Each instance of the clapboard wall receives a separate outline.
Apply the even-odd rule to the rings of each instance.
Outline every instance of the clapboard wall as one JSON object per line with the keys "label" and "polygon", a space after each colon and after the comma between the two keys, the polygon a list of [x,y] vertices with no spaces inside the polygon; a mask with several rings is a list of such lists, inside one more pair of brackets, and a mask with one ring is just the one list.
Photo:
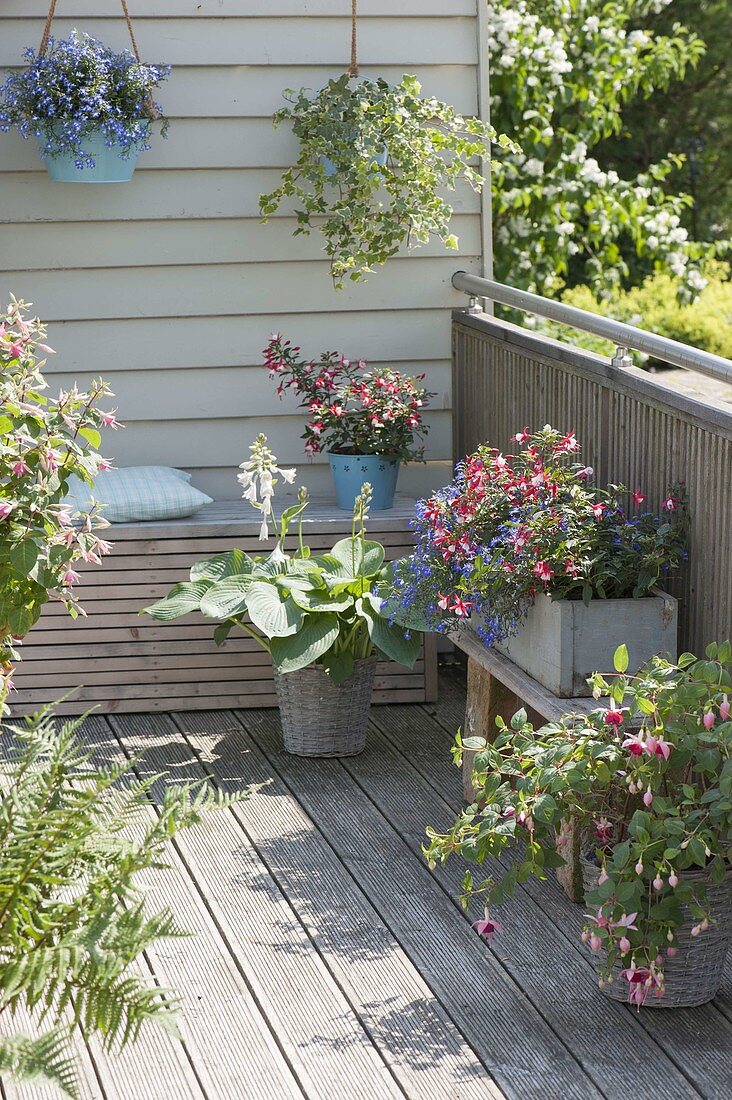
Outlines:
{"label": "clapboard wall", "polygon": [[[191,469],[196,484],[221,500],[238,495],[232,472],[257,430],[266,432],[282,461],[299,464],[313,491],[328,486],[326,466],[303,461],[295,401],[278,402],[261,363],[261,352],[271,331],[282,331],[313,356],[325,348],[427,374],[427,385],[438,393],[429,417],[428,465],[403,472],[401,490],[416,493],[442,478],[451,455],[450,309],[463,302],[449,284],[456,266],[478,271],[481,233],[479,199],[467,188],[454,194],[460,257],[435,243],[393,260],[363,284],[335,292],[317,238],[292,238],[293,219],[285,213],[263,226],[258,216],[258,195],[274,186],[282,168],[294,162],[297,147],[286,127],[274,132],[270,116],[282,103],[282,88],[318,87],[344,69],[350,49],[350,0],[128,0],[143,60],[172,63],[174,71],[159,95],[172,124],[167,142],[156,137],[129,185],[75,186],[50,183],[32,142],[0,134],[0,300],[10,292],[33,302],[35,310],[50,323],[50,343],[58,353],[47,368],[54,385],[101,374],[110,381],[126,430],[105,440],[105,450],[120,465],[163,463]],[[425,88],[467,113],[477,112],[478,60],[475,0],[360,0],[359,55],[363,75],[398,79],[403,72],[415,72]],[[65,35],[76,25],[118,48],[129,43],[117,0],[58,0],[54,34]],[[24,47],[40,42],[46,0],[2,0],[0,7],[0,66],[19,65]]]}

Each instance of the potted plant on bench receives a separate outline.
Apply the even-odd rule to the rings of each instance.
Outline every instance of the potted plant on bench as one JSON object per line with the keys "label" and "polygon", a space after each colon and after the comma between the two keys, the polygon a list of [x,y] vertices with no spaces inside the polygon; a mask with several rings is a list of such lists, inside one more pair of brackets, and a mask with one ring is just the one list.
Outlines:
{"label": "potted plant on bench", "polygon": [[573,460],[580,448],[573,432],[565,435],[548,426],[534,434],[525,429],[512,438],[521,447],[515,455],[504,455],[485,444],[458,466],[454,482],[417,505],[417,544],[413,554],[399,563],[391,603],[395,616],[435,631],[473,629],[487,647],[494,646],[559,698],[592,694],[586,678],[608,667],[611,654],[626,636],[633,638],[633,672],[654,654],[676,655],[676,601],[656,588],[685,557],[680,491],[669,493],[660,515],[641,510],[645,496],[614,485],[601,489],[590,486],[592,470]]}
{"label": "potted plant on bench", "polygon": [[[273,513],[274,488],[281,478],[292,484],[296,470],[280,470],[264,436],[259,436],[250,449],[252,457],[242,465],[240,478],[245,498],[262,514],[261,539],[268,540],[270,522],[274,524],[277,544],[269,554],[251,558],[238,548],[195,564],[188,581],[175,585],[167,596],[144,610],[153,617],[166,621],[194,611],[220,623],[213,636],[220,645],[234,629],[243,630],[272,656],[286,751],[305,756],[348,756],[363,751],[378,655],[411,667],[419,654],[420,636],[389,621],[377,590],[385,584],[389,571],[382,545],[365,537],[371,487],[365,486],[355,502],[351,537],[339,540],[328,554],[313,555],[303,541],[302,519],[308,503],[306,491],[301,489],[296,503],[285,509],[277,523]],[[289,553],[285,545],[291,525],[297,522],[296,547]]]}
{"label": "potted plant on bench", "polygon": [[140,152],[150,148],[148,141],[153,121],[160,120],[163,137],[168,127],[159,105],[153,101],[153,90],[169,75],[169,66],[142,65],[133,37],[134,56],[128,50],[116,53],[97,39],[75,30],[64,40],[55,40],[45,35],[37,56],[32,48],[26,49],[27,68],[9,74],[0,91],[0,131],[6,132],[13,125],[23,138],[36,137],[48,173],[54,181],[70,183],[114,183],[130,181]]}
{"label": "potted plant on bench", "polygon": [[372,488],[371,506],[375,510],[389,510],[393,505],[401,461],[423,461],[424,446],[418,442],[426,436],[429,430],[422,417],[423,410],[433,395],[420,385],[425,375],[410,377],[390,368],[368,371],[364,360],[351,361],[335,352],[324,352],[317,361],[307,361],[292,343],[275,334],[264,351],[265,363],[272,377],[278,379],[277,392],[281,396],[288,391],[295,393],[310,416],[303,435],[306,453],[312,456],[324,450],[328,453],[338,507],[350,512],[366,481]]}
{"label": "potted plant on bench", "polygon": [[574,714],[535,732],[521,710],[507,727],[501,719],[499,736],[479,753],[474,764],[478,802],[463,812],[446,835],[429,830],[428,858],[434,866],[456,853],[478,864],[514,848],[518,857],[506,873],[477,884],[469,873],[463,881],[463,903],[479,897],[487,903],[484,918],[475,922],[474,928],[488,939],[501,928],[491,910],[531,875],[545,879],[547,870],[560,866],[564,852],[560,824],[572,818],[586,839],[585,872],[587,923],[581,937],[599,961],[600,987],[606,995],[638,1006],[685,1007],[702,1004],[714,997],[719,986],[732,933],[732,869],[729,856],[732,831],[732,646],[726,642],[708,646],[705,661],[685,653],[675,665],[657,657],[635,677],[625,674],[629,656],[624,645],[615,654],[616,675],[592,677],[597,696],[609,694],[606,704],[584,719]]}

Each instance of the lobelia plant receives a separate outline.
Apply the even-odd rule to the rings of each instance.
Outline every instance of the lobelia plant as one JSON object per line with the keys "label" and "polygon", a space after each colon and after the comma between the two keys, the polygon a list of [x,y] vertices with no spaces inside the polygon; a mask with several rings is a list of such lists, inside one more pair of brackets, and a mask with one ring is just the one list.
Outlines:
{"label": "lobelia plant", "polygon": [[[251,458],[242,464],[239,476],[244,498],[263,515],[259,539],[268,540],[270,521],[275,527],[275,547],[269,554],[253,557],[236,548],[193,565],[189,580],[175,585],[167,596],[143,610],[152,617],[167,621],[195,611],[220,623],[214,633],[215,642],[222,644],[234,628],[244,631],[269,653],[278,672],[287,673],[318,663],[336,684],[350,677],[356,661],[377,652],[402,664],[413,665],[419,653],[420,637],[388,621],[378,591],[391,575],[382,545],[366,538],[366,522],[371,489],[367,485],[355,504],[351,537],[339,540],[328,554],[313,555],[303,541],[302,520],[309,501],[305,489],[299,490],[297,503],[285,509],[277,523],[272,506],[275,488],[280,479],[292,484],[297,471],[281,469],[262,434],[250,446]],[[290,527],[297,520],[297,547],[290,553],[284,549]]]}
{"label": "lobelia plant", "polygon": [[49,158],[71,153],[78,169],[95,168],[94,158],[84,145],[92,133],[103,131],[106,146],[118,148],[123,158],[150,147],[148,139],[153,119],[161,121],[161,135],[165,137],[168,125],[159,104],[153,101],[152,92],[169,74],[170,66],[143,65],[127,49],[117,53],[92,36],[73,30],[66,40],[49,39],[47,52],[38,54],[30,47],[24,53],[29,65],[22,71],[10,73],[0,89],[0,132],[7,132],[12,125],[26,139],[33,135],[40,140],[42,156]]}
{"label": "lobelia plant", "polygon": [[518,153],[518,147],[505,135],[498,136],[493,128],[476,118],[462,118],[452,107],[435,98],[421,96],[421,86],[414,76],[406,75],[394,86],[383,80],[357,80],[345,74],[312,95],[310,89],[284,90],[290,104],[274,114],[274,126],[290,121],[301,146],[297,164],[285,172],[278,188],[260,197],[260,209],[266,221],[287,199],[294,199],[297,226],[293,233],[308,235],[315,228],[322,234],[335,286],[341,288],[346,278],[358,282],[405,246],[438,237],[447,248],[458,249],[458,238],[449,230],[454,207],[440,194],[444,189],[453,190],[460,179],[479,192],[485,180],[472,161],[488,156],[492,142]]}
{"label": "lobelia plant", "polygon": [[306,361],[300,353],[300,348],[274,334],[263,354],[271,377],[278,379],[277,393],[280,397],[289,390],[300,398],[300,407],[306,409],[311,417],[303,434],[306,454],[312,455],[324,451],[365,455],[376,454],[399,460],[423,460],[423,446],[414,443],[428,434],[429,427],[422,420],[422,410],[434,395],[416,384],[424,380],[424,374],[412,378],[389,368],[368,372],[365,360],[351,361],[335,352],[324,352],[317,361]]}
{"label": "lobelia plant", "polygon": [[[475,800],[445,835],[430,830],[426,854],[433,867],[455,854],[480,864],[512,848],[517,858],[506,873],[476,884],[470,871],[463,877],[463,905],[480,896],[487,902],[484,917],[473,925],[487,940],[502,929],[490,911],[532,875],[544,880],[548,869],[561,866],[567,820],[586,837],[591,874],[586,876],[588,920],[581,938],[602,958],[600,986],[624,981],[629,1001],[639,1008],[650,995],[679,998],[686,964],[679,951],[692,951],[716,923],[723,956],[732,933],[730,918],[732,842],[732,646],[726,642],[708,646],[705,661],[685,653],[675,665],[656,657],[636,677],[627,676],[628,650],[622,645],[615,654],[616,674],[610,683],[598,673],[592,679],[595,697],[609,696],[608,705],[587,717],[570,715],[535,732],[520,710],[508,726],[498,718],[499,735],[492,744],[479,739],[458,740],[453,754],[459,764],[464,748],[479,748],[474,765]],[[727,902],[714,910],[712,890],[727,886]]]}
{"label": "lobelia plant", "polygon": [[79,577],[73,567],[79,559],[101,565],[101,557],[112,548],[96,531],[109,525],[94,506],[87,515],[74,517],[64,500],[72,474],[91,484],[99,471],[109,467],[98,452],[101,426],[116,426],[115,413],[102,411],[96,406],[111,392],[103,381],[94,381],[87,393],[74,388],[49,399],[37,352],[51,353],[45,344],[46,332],[38,319],[29,319],[27,304],[13,299],[0,324],[0,555],[0,713],[5,713],[5,700],[12,685],[12,664],[20,658],[16,644],[32,628],[49,598],[61,601],[74,618],[81,612],[73,587]]}
{"label": "lobelia plant", "polygon": [[92,763],[78,731],[82,718],[57,725],[48,709],[22,727],[3,725],[0,775],[0,1016],[12,1017],[20,1006],[34,1016],[35,1036],[3,1033],[0,1037],[0,1072],[25,1080],[47,1077],[68,1097],[78,1097],[75,1064],[69,1050],[75,1025],[83,1026],[85,1038],[97,1033],[107,1050],[117,1050],[136,1038],[144,1021],[155,1020],[174,1032],[178,997],[135,971],[134,962],[159,941],[181,934],[170,911],[149,912],[137,882],[139,874],[163,868],[166,844],[179,831],[198,823],[208,809],[228,806],[250,792],[230,797],[201,784],[169,785],[157,796],[158,810],[153,813],[150,790],[157,777],[139,781],[129,761],[101,768]]}
{"label": "lobelia plant", "polygon": [[449,631],[473,615],[478,634],[488,647],[514,633],[539,591],[558,599],[602,599],[644,596],[685,557],[682,488],[670,491],[660,516],[645,511],[631,516],[622,502],[627,497],[639,509],[647,498],[638,488],[633,492],[614,484],[603,490],[589,485],[593,469],[567,460],[581,451],[573,431],[565,435],[548,426],[532,434],[527,427],[511,438],[522,448],[514,455],[505,455],[485,444],[458,465],[453,482],[417,505],[414,525],[418,536],[415,551],[397,565],[388,605],[397,619],[437,632]]}

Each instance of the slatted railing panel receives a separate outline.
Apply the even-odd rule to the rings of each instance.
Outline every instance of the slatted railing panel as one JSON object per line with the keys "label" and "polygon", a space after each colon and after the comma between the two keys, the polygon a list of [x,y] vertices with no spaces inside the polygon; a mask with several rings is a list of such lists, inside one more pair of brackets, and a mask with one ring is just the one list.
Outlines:
{"label": "slatted railing panel", "polygon": [[453,321],[453,369],[456,457],[468,453],[482,440],[510,450],[509,436],[525,424],[533,428],[549,423],[562,430],[574,429],[583,446],[583,459],[595,469],[597,483],[620,482],[648,493],[648,507],[658,508],[674,482],[685,482],[689,505],[689,560],[670,588],[680,600],[680,647],[700,653],[710,641],[732,637],[732,411],[690,398],[665,387],[662,380],[639,370],[619,370],[596,356],[484,315],[455,314]]}

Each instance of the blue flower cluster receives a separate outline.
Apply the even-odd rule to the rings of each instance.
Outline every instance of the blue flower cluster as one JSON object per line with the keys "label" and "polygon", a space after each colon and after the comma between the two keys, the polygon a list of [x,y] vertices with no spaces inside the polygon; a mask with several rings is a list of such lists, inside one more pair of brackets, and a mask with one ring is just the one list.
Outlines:
{"label": "blue flower cluster", "polygon": [[148,141],[152,119],[160,120],[162,137],[166,134],[167,124],[159,104],[153,101],[152,92],[169,74],[170,66],[141,65],[127,49],[117,54],[97,39],[74,30],[66,40],[50,39],[46,53],[40,57],[31,47],[24,52],[29,66],[22,71],[11,73],[0,88],[0,132],[7,132],[13,125],[25,140],[33,135],[40,140],[42,156],[74,155],[76,168],[94,167],[93,157],[84,147],[84,139],[101,131],[108,147],[117,147],[123,157],[150,147]]}

